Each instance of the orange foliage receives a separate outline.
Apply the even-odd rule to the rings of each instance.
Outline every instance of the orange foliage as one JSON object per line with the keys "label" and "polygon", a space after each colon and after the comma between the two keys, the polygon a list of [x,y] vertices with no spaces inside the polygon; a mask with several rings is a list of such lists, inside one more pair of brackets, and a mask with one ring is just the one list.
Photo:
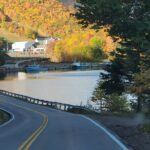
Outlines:
{"label": "orange foliage", "polygon": [[[65,6],[57,0],[0,0],[0,28],[4,28],[10,32],[14,32],[20,35],[25,36],[29,38],[34,38],[37,34],[44,36],[54,36],[59,37],[62,39],[56,43],[50,43],[48,53],[52,59],[60,61],[65,60],[71,61],[77,57],[82,60],[89,60],[93,59],[91,55],[91,39],[95,37],[96,38],[101,40],[103,44],[99,47],[105,52],[108,53],[116,48],[116,43],[114,43],[111,37],[105,32],[105,28],[97,32],[93,30],[89,29],[82,29],[80,25],[78,24],[76,19],[70,14],[74,12],[74,10],[70,8]],[[9,18],[9,20],[6,19]]]}
{"label": "orange foliage", "polygon": [[39,33],[41,35],[47,36],[51,34],[55,35],[53,36],[58,36],[63,37],[70,33],[71,32],[76,30],[80,30],[80,28],[75,19],[70,14],[70,10],[65,8],[63,4],[56,0],[43,0],[45,1],[37,0],[28,0],[24,1],[16,0],[11,0],[3,1],[5,0],[0,0],[0,4],[4,6],[3,9],[5,15],[9,16],[12,20],[12,22],[7,23],[6,21],[7,25],[6,29],[10,26],[14,27],[14,29],[16,28],[18,29],[14,32],[24,35],[24,32],[18,28],[22,28],[35,31]]}
{"label": "orange foliage", "polygon": [[95,31],[90,29],[86,29],[81,31],[75,32],[56,42],[49,45],[48,50],[47,52],[53,62],[54,61],[60,62],[63,61],[67,61],[71,62],[75,60],[84,61],[101,61],[102,57],[97,58],[96,59],[94,54],[93,56],[94,51],[94,47],[100,49],[100,51],[102,50],[105,55],[108,55],[109,53],[110,52],[116,48],[115,43],[114,44],[112,38],[108,36],[104,29],[100,30],[101,31],[95,32]]}

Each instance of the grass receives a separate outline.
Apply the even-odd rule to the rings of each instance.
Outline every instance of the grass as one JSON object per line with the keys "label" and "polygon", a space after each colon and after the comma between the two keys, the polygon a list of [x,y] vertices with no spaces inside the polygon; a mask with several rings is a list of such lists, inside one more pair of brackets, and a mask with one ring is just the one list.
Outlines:
{"label": "grass", "polygon": [[140,130],[146,133],[149,133],[150,135],[150,123],[146,123],[142,125],[139,127]]}
{"label": "grass", "polygon": [[2,28],[0,28],[0,36],[3,37],[10,42],[23,41],[31,41],[31,39],[28,39],[25,37],[20,36],[14,33],[11,33],[7,31]]}
{"label": "grass", "polygon": [[1,110],[0,111],[0,125],[9,120],[10,119],[10,115],[7,113]]}
{"label": "grass", "polygon": [[88,110],[89,109],[77,108],[70,108],[72,109],[68,109],[68,112],[79,114],[98,114],[96,112]]}
{"label": "grass", "polygon": [[95,115],[106,116],[110,116],[125,117],[133,117],[137,114],[134,112],[100,112],[102,113],[95,112],[91,110],[91,111],[87,109],[77,108],[71,108],[73,109],[69,109],[68,112],[70,112],[80,114],[84,114]]}

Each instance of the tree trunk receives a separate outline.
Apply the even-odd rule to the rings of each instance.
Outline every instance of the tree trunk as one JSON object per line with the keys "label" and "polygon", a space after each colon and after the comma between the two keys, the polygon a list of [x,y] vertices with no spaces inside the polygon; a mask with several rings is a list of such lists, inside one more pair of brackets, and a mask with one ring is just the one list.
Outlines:
{"label": "tree trunk", "polygon": [[140,112],[142,111],[142,97],[143,96],[139,95],[137,101],[137,110],[135,111]]}

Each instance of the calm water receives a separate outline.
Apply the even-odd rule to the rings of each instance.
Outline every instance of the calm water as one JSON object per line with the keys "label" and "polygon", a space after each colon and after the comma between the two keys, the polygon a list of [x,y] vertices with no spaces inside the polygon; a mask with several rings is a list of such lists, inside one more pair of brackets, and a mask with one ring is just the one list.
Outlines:
{"label": "calm water", "polygon": [[29,74],[23,73],[21,72],[15,75],[7,76],[4,80],[0,80],[0,89],[2,89],[22,94],[30,96],[47,100],[60,102],[65,103],[78,105],[82,103],[82,104],[86,104],[87,100],[91,97],[93,91],[99,77],[100,71],[72,71],[68,72],[49,72],[33,74]]}

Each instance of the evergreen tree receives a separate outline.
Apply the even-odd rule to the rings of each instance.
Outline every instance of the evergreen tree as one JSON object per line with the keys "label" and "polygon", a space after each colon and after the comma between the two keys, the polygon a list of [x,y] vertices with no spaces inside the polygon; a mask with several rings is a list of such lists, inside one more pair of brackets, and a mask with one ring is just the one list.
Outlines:
{"label": "evergreen tree", "polygon": [[5,53],[0,51],[0,66],[4,64],[5,62]]}
{"label": "evergreen tree", "polygon": [[[150,61],[149,57],[150,49],[150,4],[148,0],[91,0],[78,0],[76,5],[77,11],[75,15],[80,20],[79,22],[86,26],[90,24],[94,29],[99,28],[105,26],[108,28],[107,29],[111,36],[113,36],[114,40],[120,40],[120,47],[117,48],[115,54],[113,52],[114,60],[112,60],[112,64],[107,66],[106,69],[109,73],[107,75],[103,75],[104,82],[99,86],[104,90],[106,94],[111,94],[116,93],[120,95],[128,89],[128,86],[132,86],[133,83],[135,86],[138,81],[134,78],[134,73],[139,75],[150,67]],[[143,97],[144,94],[142,90],[141,92],[134,92],[137,97],[137,112],[142,110]],[[145,81],[144,84],[147,84]],[[142,85],[140,86],[146,86]]]}
{"label": "evergreen tree", "polygon": [[[142,97],[143,101],[140,101],[140,98],[139,101],[138,103],[141,103],[137,106],[143,105],[144,107],[144,111],[148,112],[149,114],[150,112],[150,93],[149,95],[150,91],[150,69],[146,70],[144,70],[144,71],[134,75],[134,82],[131,87],[131,92],[137,95],[141,95],[141,99]],[[142,92],[142,96],[141,94]]]}
{"label": "evergreen tree", "polygon": [[6,44],[7,44],[6,40],[4,38],[0,37],[0,66],[4,64],[5,62],[5,55],[3,51],[2,50],[6,48]]}
{"label": "evergreen tree", "polygon": [[2,37],[0,37],[0,51],[6,49],[7,41]]}

